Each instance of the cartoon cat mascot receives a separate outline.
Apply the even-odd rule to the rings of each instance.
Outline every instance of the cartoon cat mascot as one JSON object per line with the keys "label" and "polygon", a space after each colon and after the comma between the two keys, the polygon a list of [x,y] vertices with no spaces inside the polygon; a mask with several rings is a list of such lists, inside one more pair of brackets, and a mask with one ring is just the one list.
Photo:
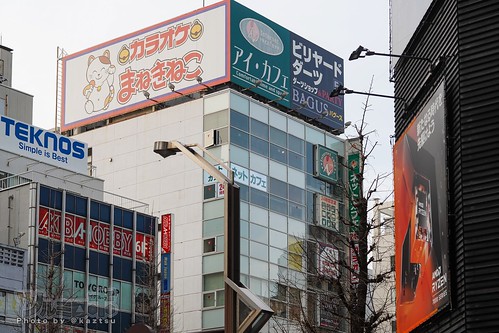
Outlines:
{"label": "cartoon cat mascot", "polygon": [[114,96],[114,74],[116,70],[115,66],[111,64],[109,50],[105,50],[103,55],[97,57],[97,58],[92,55],[89,56],[86,76],[88,83],[83,90],[83,94],[86,98],[85,107],[85,111],[89,114],[107,109]]}

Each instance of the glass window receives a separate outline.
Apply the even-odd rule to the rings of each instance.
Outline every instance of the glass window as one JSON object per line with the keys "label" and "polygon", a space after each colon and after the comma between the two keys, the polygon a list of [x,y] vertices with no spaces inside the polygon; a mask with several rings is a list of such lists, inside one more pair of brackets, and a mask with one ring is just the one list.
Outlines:
{"label": "glass window", "polygon": [[231,127],[240,129],[241,130],[245,132],[249,132],[249,117],[242,114],[241,113],[232,111],[230,115],[230,123]]}
{"label": "glass window", "polygon": [[250,259],[250,266],[249,264],[250,270],[250,275],[264,279],[268,279],[269,272],[268,269],[268,263],[266,262],[251,258]]}
{"label": "glass window", "polygon": [[224,283],[223,272],[219,272],[217,273],[203,275],[203,291],[210,291],[224,288]]}
{"label": "glass window", "polygon": [[306,172],[309,174],[314,174],[314,158],[315,160],[314,151],[314,145],[308,142],[306,144],[306,159],[305,157],[306,163]]}
{"label": "glass window", "polygon": [[305,206],[300,205],[295,203],[290,203],[289,206],[289,216],[300,220],[305,220],[306,210]]}
{"label": "glass window", "polygon": [[203,307],[214,307],[215,305],[215,292],[210,292],[208,293],[204,293],[203,296]]}
{"label": "glass window", "polygon": [[240,233],[241,237],[248,238],[249,238],[249,225],[248,221],[240,219]]}
{"label": "glass window", "polygon": [[274,178],[270,177],[270,193],[285,198],[289,197],[288,196],[288,185],[284,182]]}
{"label": "glass window", "polygon": [[282,130],[285,131],[287,130],[287,119],[285,115],[281,112],[277,112],[270,110],[269,113],[269,123],[270,125]]}
{"label": "glass window", "polygon": [[269,139],[269,126],[266,124],[257,120],[253,119],[251,119],[251,134],[262,139],[267,140]]}
{"label": "glass window", "polygon": [[305,151],[305,147],[304,140],[301,139],[293,135],[289,134],[288,135],[288,148],[293,151],[299,154],[304,155]]}
{"label": "glass window", "polygon": [[287,146],[287,136],[286,132],[283,131],[273,127],[270,127],[270,142],[286,148]]}
{"label": "glass window", "polygon": [[266,261],[268,261],[268,246],[252,241],[250,241],[250,256],[259,259]]}
{"label": "glass window", "polygon": [[285,249],[287,248],[287,235],[284,233],[278,231],[272,230],[270,230],[270,245],[278,248]]}
{"label": "glass window", "polygon": [[319,144],[324,145],[324,141],[325,139],[324,137],[324,133],[314,128],[307,126],[305,128],[306,140],[315,144]]}
{"label": "glass window", "polygon": [[287,150],[279,146],[272,144],[270,144],[270,157],[271,159],[282,163],[285,164],[287,163]]}
{"label": "glass window", "polygon": [[123,212],[121,208],[115,207],[114,210],[114,225],[117,226],[122,226],[123,223],[122,218],[123,220]]}
{"label": "glass window", "polygon": [[230,158],[231,162],[235,163],[243,167],[249,168],[249,152],[246,150],[234,145],[230,145]]}
{"label": "glass window", "polygon": [[256,137],[252,135],[251,138],[251,144],[250,149],[251,151],[267,157],[269,156],[269,143],[266,141]]}
{"label": "glass window", "polygon": [[224,219],[222,218],[215,218],[217,219],[205,220],[203,223],[203,237],[208,237],[213,236],[220,235],[224,233]]}
{"label": "glass window", "polygon": [[87,216],[87,199],[80,197],[77,196],[76,199],[76,214],[80,215],[81,216]]}
{"label": "glass window", "polygon": [[76,199],[74,195],[67,193],[66,196],[66,211],[70,213],[76,213]]}
{"label": "glass window", "polygon": [[268,243],[268,229],[264,227],[251,223],[250,224],[250,238],[251,240],[255,240],[264,243]]}
{"label": "glass window", "polygon": [[131,311],[132,295],[132,286],[130,283],[122,282],[121,285],[121,306],[122,310],[129,311]]}
{"label": "glass window", "polygon": [[133,211],[123,210],[123,227],[130,229],[134,228],[133,227]]}
{"label": "glass window", "polygon": [[250,202],[253,204],[267,208],[268,208],[268,194],[262,191],[254,189],[255,188],[250,188]]}
{"label": "glass window", "polygon": [[230,133],[231,143],[242,147],[248,149],[249,147],[249,135],[237,129],[233,128],[231,128]]}
{"label": "glass window", "polygon": [[287,200],[273,195],[270,195],[270,210],[278,213],[286,215],[288,212],[288,204]]}
{"label": "glass window", "polygon": [[265,123],[268,123],[268,109],[265,107],[259,104],[252,102],[250,102],[250,113],[251,117]]}
{"label": "glass window", "polygon": [[223,327],[224,323],[224,308],[219,308],[221,309],[206,310],[202,312],[202,328],[205,329],[216,328]]}
{"label": "glass window", "polygon": [[230,97],[230,105],[231,109],[235,110],[242,113],[246,115],[249,115],[249,101],[248,99],[241,96],[235,94],[231,94]]}
{"label": "glass window", "polygon": [[283,181],[287,181],[287,176],[288,176],[287,172],[288,168],[284,165],[280,163],[275,162],[271,160],[270,162],[269,160],[269,175],[275,178],[279,179]]}
{"label": "glass window", "polygon": [[289,200],[290,200],[297,203],[304,204],[305,204],[305,192],[303,189],[293,185],[288,185],[289,193]]}
{"label": "glass window", "polygon": [[224,236],[222,235],[216,237],[216,251],[219,252],[223,252],[224,250],[224,241],[225,243]]}
{"label": "glass window", "polygon": [[304,124],[293,119],[289,118],[288,119],[288,132],[291,133],[299,138],[304,139]]}
{"label": "glass window", "polygon": [[259,207],[253,206],[251,206],[251,210],[250,221],[251,222],[267,227],[268,225],[268,211]]}
{"label": "glass window", "polygon": [[212,201],[203,203],[204,219],[211,219],[219,217],[222,217],[224,213],[224,200],[216,200]]}
{"label": "glass window", "polygon": [[203,274],[218,272],[223,271],[224,267],[224,258],[223,253],[219,254],[209,255],[203,256],[202,261]]}
{"label": "glass window", "polygon": [[289,151],[288,154],[289,164],[290,166],[299,170],[304,170],[305,164],[305,160],[304,156],[298,154],[294,152]]}
{"label": "glass window", "polygon": [[291,184],[300,188],[305,188],[305,173],[301,170],[297,170],[292,168],[288,168],[288,180],[289,184]]}
{"label": "glass window", "polygon": [[245,185],[239,184],[238,184],[240,188],[240,200],[248,202],[249,200],[249,187]]}
{"label": "glass window", "polygon": [[241,271],[241,281],[243,281],[242,276],[243,278],[243,274],[249,274],[249,257],[247,256],[241,255],[240,267]]}
{"label": "glass window", "polygon": [[288,231],[287,230],[287,219],[285,216],[271,212],[270,213],[270,228],[271,228],[284,232]]}
{"label": "glass window", "polygon": [[287,253],[285,250],[272,247],[270,247],[270,262],[276,264],[283,266],[286,266],[287,260]]}
{"label": "glass window", "polygon": [[210,184],[206,186],[204,186],[204,200],[207,200],[212,199],[216,197],[216,184]]}
{"label": "glass window", "polygon": [[121,308],[121,299],[120,295],[121,291],[121,282],[114,280],[113,281],[112,286],[113,290],[110,293],[110,297],[113,309],[117,310]]}
{"label": "glass window", "polygon": [[247,239],[241,238],[240,241],[240,254],[243,255],[249,255],[249,241]]}
{"label": "glass window", "polygon": [[214,237],[212,238],[204,239],[203,244],[203,253],[206,253],[215,252],[216,246],[215,242],[215,238]]}
{"label": "glass window", "polygon": [[143,233],[145,232],[145,223],[144,225],[145,216],[141,214],[137,214],[136,221],[136,230]]}
{"label": "glass window", "polygon": [[122,258],[122,280],[128,281],[132,281],[132,261],[127,259]]}

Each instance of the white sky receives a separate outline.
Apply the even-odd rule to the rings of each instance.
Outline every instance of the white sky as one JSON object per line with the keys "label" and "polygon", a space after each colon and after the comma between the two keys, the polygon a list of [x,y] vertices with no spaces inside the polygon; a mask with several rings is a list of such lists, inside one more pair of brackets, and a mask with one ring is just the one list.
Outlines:
{"label": "white sky", "polygon": [[[203,0],[160,1],[156,0],[87,1],[83,2],[56,0],[43,1],[35,0],[2,1],[0,24],[0,44],[13,49],[13,68],[12,87],[34,96],[33,125],[48,129],[54,127],[57,47],[61,47],[70,54],[178,16],[203,6]],[[389,57],[375,56],[348,62],[349,54],[360,45],[378,52],[389,53],[389,0],[304,0],[239,0],[238,2],[286,28],[344,59],[345,86],[356,91],[364,92],[368,90],[370,82],[374,76],[373,93],[393,95],[393,86],[389,81]],[[371,158],[368,176],[391,172],[392,164],[390,137],[393,133],[393,99],[372,97],[369,101],[370,110],[367,116],[368,131],[375,130],[370,139],[379,143]],[[345,120],[360,124],[362,107],[366,96],[352,94],[345,96]],[[388,190],[392,185],[391,175],[388,181],[381,187]],[[346,136],[352,136],[356,133],[351,129],[346,129]],[[205,0],[204,4],[209,5],[219,1]]]}

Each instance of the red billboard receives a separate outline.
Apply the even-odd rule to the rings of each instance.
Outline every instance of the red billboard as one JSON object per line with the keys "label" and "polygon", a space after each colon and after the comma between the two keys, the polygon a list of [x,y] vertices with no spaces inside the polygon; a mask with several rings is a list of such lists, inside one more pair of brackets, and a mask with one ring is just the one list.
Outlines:
{"label": "red billboard", "polygon": [[[132,258],[132,254],[133,234],[132,230],[115,226],[113,229],[113,238],[111,238],[111,229],[108,223],[90,220],[90,225],[88,233],[89,237],[89,248],[91,249],[109,254],[110,250],[110,242],[113,241],[113,254],[129,258]],[[64,239],[65,243],[78,246],[85,247],[87,234],[86,218],[71,214],[66,213],[63,229]],[[38,235],[57,240],[61,240],[61,222],[62,214],[60,211],[40,206],[39,212]],[[149,260],[154,249],[154,237],[145,233],[136,232],[135,248],[137,259],[142,259]]]}
{"label": "red billboard", "polygon": [[448,238],[446,154],[445,97],[444,83],[442,83],[418,115],[410,124],[394,146],[395,234],[396,260],[396,296],[397,332],[409,332],[450,303],[450,284],[448,270]]}
{"label": "red billboard", "polygon": [[171,230],[172,214],[165,214],[161,216],[161,246],[165,254],[166,253],[170,253],[171,251]]}

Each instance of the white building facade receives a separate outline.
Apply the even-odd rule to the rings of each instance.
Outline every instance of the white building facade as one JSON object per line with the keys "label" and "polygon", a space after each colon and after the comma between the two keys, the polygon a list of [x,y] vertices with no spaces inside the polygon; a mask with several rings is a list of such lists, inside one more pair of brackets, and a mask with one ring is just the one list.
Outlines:
{"label": "white building facade", "polygon": [[[344,201],[335,185],[314,177],[315,158],[313,149],[318,145],[334,150],[341,161],[345,155],[345,142],[327,132],[231,89],[225,89],[181,104],[163,109],[145,111],[142,115],[77,134],[75,138],[88,143],[92,150],[92,164],[99,178],[105,179],[105,189],[149,204],[154,216],[173,213],[172,240],[173,281],[172,285],[172,327],[174,332],[196,332],[204,330],[220,329],[223,325],[223,270],[224,264],[223,189],[194,163],[180,154],[164,159],[153,152],[153,142],[177,140],[185,144],[196,143],[204,145],[205,132],[217,131],[221,140],[208,150],[233,169],[236,184],[240,186],[241,208],[241,281],[271,306],[277,314],[264,331],[275,332],[278,323],[287,329],[292,329],[287,319],[298,319],[300,315],[299,299],[307,300],[306,291],[311,288],[307,274],[306,242],[317,223],[315,208],[318,194],[336,199],[336,214],[344,214]],[[318,324],[328,325],[318,310],[313,312]],[[336,323],[336,331],[345,331],[344,324]],[[344,171],[340,170],[338,183],[344,179]],[[343,232],[337,224],[335,232]]]}

